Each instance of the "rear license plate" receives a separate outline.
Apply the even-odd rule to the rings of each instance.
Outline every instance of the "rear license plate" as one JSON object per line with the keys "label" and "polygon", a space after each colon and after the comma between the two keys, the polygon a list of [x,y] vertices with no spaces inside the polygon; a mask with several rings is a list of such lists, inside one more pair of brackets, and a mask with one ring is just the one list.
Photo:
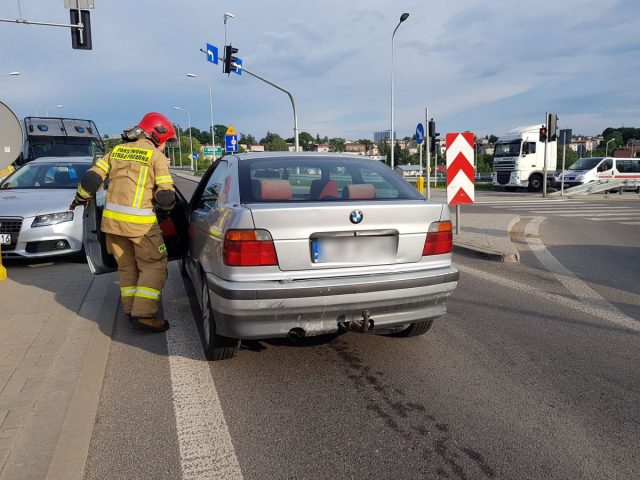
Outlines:
{"label": "rear license plate", "polygon": [[10,234],[0,234],[0,244],[4,245],[8,245],[11,244],[12,239]]}
{"label": "rear license plate", "polygon": [[396,256],[397,244],[397,237],[393,236],[365,236],[359,237],[355,236],[353,237],[328,237],[316,238],[311,240],[311,257],[313,263],[333,263],[366,264],[376,264],[387,263],[394,260]]}

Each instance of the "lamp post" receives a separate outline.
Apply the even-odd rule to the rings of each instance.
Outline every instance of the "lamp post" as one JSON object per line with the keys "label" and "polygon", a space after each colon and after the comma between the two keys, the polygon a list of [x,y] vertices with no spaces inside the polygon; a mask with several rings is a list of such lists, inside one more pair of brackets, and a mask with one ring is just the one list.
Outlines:
{"label": "lamp post", "polygon": [[53,107],[50,107],[46,109],[46,117],[49,117],[49,110],[54,108],[59,109],[64,107],[64,105],[60,104]]}
{"label": "lamp post", "polygon": [[605,153],[605,157],[609,156],[608,155],[608,147],[609,143],[615,140],[615,138],[614,138],[610,139],[610,140],[606,142]]}
{"label": "lamp post", "polygon": [[206,78],[198,76],[192,73],[187,73],[186,76],[190,78],[195,78],[203,80],[207,82],[209,89],[210,116],[211,118],[211,127],[212,145],[214,152],[214,162],[215,160],[215,153],[216,149],[215,145],[214,128],[213,103],[212,90],[211,82]]}
{"label": "lamp post", "polygon": [[394,168],[394,124],[394,51],[393,47],[395,34],[399,27],[401,23],[405,21],[409,17],[409,13],[404,12],[400,17],[398,24],[395,28],[392,35],[391,44],[391,129],[390,133],[391,145],[391,168]]}
{"label": "lamp post", "polygon": [[191,170],[194,171],[193,150],[191,123],[190,116],[190,112],[186,109],[176,106],[172,107],[176,110],[178,110],[186,112],[188,117],[189,132],[190,146],[190,148]]}
{"label": "lamp post", "polygon": [[227,30],[226,28],[227,20],[235,18],[234,14],[230,12],[225,12],[223,17],[224,27],[224,46],[226,46],[227,38]]}
{"label": "lamp post", "polygon": [[12,71],[14,72],[9,72],[4,74],[0,74],[0,78],[4,77],[17,76],[18,76],[22,73],[18,71]]}

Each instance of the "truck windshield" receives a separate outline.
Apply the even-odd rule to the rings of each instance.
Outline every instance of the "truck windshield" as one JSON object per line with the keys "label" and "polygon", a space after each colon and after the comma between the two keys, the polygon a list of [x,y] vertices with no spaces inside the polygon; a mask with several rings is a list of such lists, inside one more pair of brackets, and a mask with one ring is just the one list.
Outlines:
{"label": "truck windshield", "polygon": [[494,157],[510,157],[519,156],[520,152],[521,140],[515,140],[517,141],[508,142],[496,143]]}
{"label": "truck windshield", "polygon": [[583,171],[590,170],[596,167],[602,160],[602,158],[581,158],[571,165],[567,170],[579,171]]}
{"label": "truck windshield", "polygon": [[54,137],[46,137],[30,137],[30,143],[32,158],[35,159],[42,157],[62,157],[85,156],[91,156],[104,154],[102,146],[96,139],[92,138]]}

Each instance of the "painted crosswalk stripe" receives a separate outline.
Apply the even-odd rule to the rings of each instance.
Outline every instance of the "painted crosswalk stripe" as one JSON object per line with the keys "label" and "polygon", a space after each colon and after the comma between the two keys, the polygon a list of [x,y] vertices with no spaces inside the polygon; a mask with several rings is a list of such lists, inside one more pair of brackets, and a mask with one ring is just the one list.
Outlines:
{"label": "painted crosswalk stripe", "polygon": [[624,217],[602,217],[600,218],[588,218],[589,220],[596,221],[615,221],[619,222],[635,220],[634,218]]}
{"label": "painted crosswalk stripe", "polygon": [[208,363],[205,359],[204,354],[181,275],[174,261],[169,266],[169,276],[163,292],[165,314],[172,320],[171,328],[166,332],[173,396],[174,408],[183,480],[243,479],[242,475]]}
{"label": "painted crosswalk stripe", "polygon": [[621,224],[628,225],[640,225],[640,222],[620,222]]}
{"label": "painted crosswalk stripe", "polygon": [[[542,207],[532,206],[530,207],[503,207],[506,209],[513,211],[521,211],[534,210],[542,212],[558,212],[569,213],[578,210],[578,208],[568,209],[564,206],[552,207]],[[587,210],[597,212],[603,211],[604,212],[614,212],[619,211],[638,210],[631,207],[596,207],[586,206],[584,207],[580,206],[580,210]]]}
{"label": "painted crosswalk stripe", "polygon": [[[606,213],[592,213],[588,212],[582,213],[574,212],[576,213],[555,213],[555,216],[564,217],[613,217],[620,216],[624,215],[625,217],[632,216],[630,217],[640,216],[640,212],[635,213],[633,212]],[[548,214],[550,212],[531,212],[536,213]]]}

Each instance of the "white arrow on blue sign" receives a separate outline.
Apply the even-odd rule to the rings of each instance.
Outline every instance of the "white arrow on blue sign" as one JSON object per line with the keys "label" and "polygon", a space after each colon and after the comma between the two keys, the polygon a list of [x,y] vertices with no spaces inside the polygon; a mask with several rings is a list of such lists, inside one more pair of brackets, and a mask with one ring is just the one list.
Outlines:
{"label": "white arrow on blue sign", "polygon": [[243,64],[242,59],[238,58],[237,58],[235,62],[236,66],[236,70],[233,72],[239,75],[243,74],[242,73],[242,66]]}
{"label": "white arrow on blue sign", "polygon": [[225,151],[228,152],[237,152],[238,150],[238,142],[237,135],[225,135]]}
{"label": "white arrow on blue sign", "polygon": [[423,143],[425,136],[425,131],[424,127],[422,123],[419,123],[416,128],[416,134],[415,132],[416,141],[419,145]]}
{"label": "white arrow on blue sign", "polygon": [[212,62],[210,63],[218,64],[218,48],[210,44],[207,44],[207,51],[206,49],[207,57],[207,61]]}
{"label": "white arrow on blue sign", "polygon": [[192,157],[196,160],[199,159],[199,155],[200,157],[199,153],[194,153],[196,152],[192,153]]}

